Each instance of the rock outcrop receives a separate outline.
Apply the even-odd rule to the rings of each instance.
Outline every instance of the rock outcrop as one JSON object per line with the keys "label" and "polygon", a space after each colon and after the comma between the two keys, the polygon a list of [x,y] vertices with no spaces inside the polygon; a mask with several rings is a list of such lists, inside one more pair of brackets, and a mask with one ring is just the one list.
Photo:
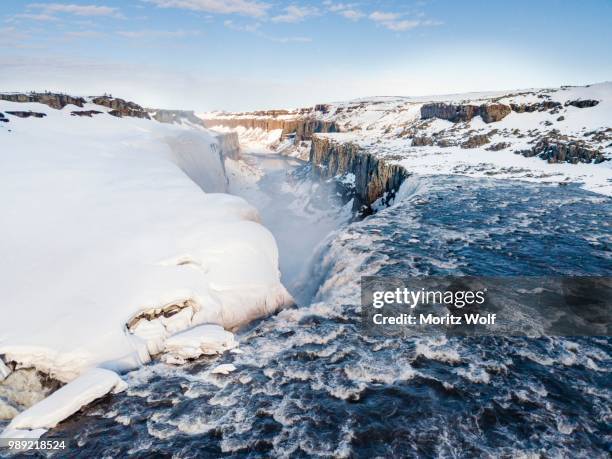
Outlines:
{"label": "rock outcrop", "polygon": [[231,159],[240,159],[240,148],[238,134],[235,132],[229,132],[227,133],[221,133],[216,135],[219,145],[222,155]]}
{"label": "rock outcrop", "polygon": [[80,111],[71,111],[71,116],[87,117],[91,117],[90,118],[94,115],[98,114],[102,114],[104,112],[93,110],[82,110]]}
{"label": "rock outcrop", "polygon": [[417,136],[412,139],[412,146],[433,146],[434,144],[434,140],[432,137],[422,136]]}
{"label": "rock outcrop", "polygon": [[592,149],[583,142],[576,140],[567,140],[567,141],[551,138],[543,138],[538,141],[535,146],[528,150],[522,150],[515,152],[528,157],[537,156],[542,159],[546,160],[550,163],[558,163],[565,162],[574,164],[579,163],[600,163],[608,160],[601,151]]}
{"label": "rock outcrop", "polygon": [[117,117],[133,117],[150,119],[149,114],[139,105],[133,102],[124,100],[119,98],[114,98],[110,96],[100,96],[92,99],[92,103],[112,109],[108,113]]}
{"label": "rock outcrop", "polygon": [[435,118],[444,119],[455,123],[468,121],[477,116],[481,116],[484,122],[488,123],[500,121],[511,112],[511,108],[506,105],[497,103],[489,104],[483,104],[479,106],[470,104],[450,104],[442,102],[426,103],[421,108],[421,119],[426,119]]}
{"label": "rock outcrop", "polygon": [[467,149],[476,148],[486,144],[490,142],[490,141],[487,135],[472,135],[465,141],[461,144],[461,148]]}
{"label": "rock outcrop", "polygon": [[48,116],[44,113],[29,111],[6,111],[7,114],[19,117],[20,118],[28,118],[30,117],[41,118]]}
{"label": "rock outcrop", "polygon": [[0,122],[9,122],[9,119],[5,117],[3,113],[0,112]]}
{"label": "rock outcrop", "polygon": [[525,104],[510,104],[511,110],[518,113],[531,112],[540,112],[548,110],[553,110],[562,107],[562,105],[560,102],[552,101],[543,101],[541,102]]}
{"label": "rock outcrop", "polygon": [[599,104],[599,100],[587,99],[585,100],[577,100],[567,101],[565,105],[570,105],[579,108],[584,108],[593,107]]}
{"label": "rock outcrop", "polygon": [[479,113],[481,117],[485,123],[490,123],[499,121],[507,116],[511,112],[511,108],[507,105],[503,104],[495,103],[493,104],[484,104],[479,107]]}
{"label": "rock outcrop", "polygon": [[281,137],[284,138],[294,136],[296,141],[310,140],[313,133],[323,133],[338,132],[338,128],[335,122],[331,121],[323,121],[309,116],[293,118],[263,117],[241,117],[230,118],[217,118],[203,119],[202,121],[205,127],[212,128],[219,126],[233,128],[241,126],[247,128],[258,128],[267,131],[282,129]]}
{"label": "rock outcrop", "polygon": [[408,175],[405,169],[398,165],[390,164],[364,151],[357,144],[335,142],[329,138],[315,135],[312,139],[312,143],[309,162],[313,165],[313,174],[317,177],[326,179],[350,173],[355,174],[355,192],[353,210],[368,213],[372,211],[371,206],[377,199],[382,199],[383,204],[389,204],[402,183]]}
{"label": "rock outcrop", "polygon": [[424,104],[421,108],[421,119],[426,119],[435,118],[444,119],[453,122],[463,122],[471,120],[471,119],[479,114],[479,107],[475,105],[465,104],[449,104],[441,102],[437,102],[435,103],[430,103]]}
{"label": "rock outcrop", "polygon": [[56,93],[16,93],[14,94],[0,94],[0,100],[4,100],[13,102],[28,103],[26,102],[41,103],[47,105],[52,108],[57,109],[61,109],[67,105],[71,104],[80,107],[86,102],[84,98],[80,97],[73,97],[68,95]]}

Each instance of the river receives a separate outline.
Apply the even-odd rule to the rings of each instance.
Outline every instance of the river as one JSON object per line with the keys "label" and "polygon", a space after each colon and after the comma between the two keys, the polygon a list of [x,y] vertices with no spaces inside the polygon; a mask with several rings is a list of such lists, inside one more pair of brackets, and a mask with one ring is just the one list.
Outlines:
{"label": "river", "polygon": [[[395,205],[362,220],[351,221],[332,185],[311,182],[306,164],[278,156],[250,156],[248,160],[264,174],[258,183],[235,185],[233,190],[259,208],[264,223],[277,238],[283,280],[300,305],[252,324],[237,334],[243,353],[202,359],[181,367],[154,363],[128,374],[129,390],[89,406],[54,429],[48,436],[75,438],[79,448],[71,451],[67,457],[216,457],[227,454],[236,457],[477,457],[605,457],[610,448],[612,346],[609,338],[506,338],[496,337],[391,339],[363,335],[359,325],[359,280],[362,275],[612,275],[611,200],[570,186],[563,187],[452,176],[410,177]],[[233,363],[238,370],[227,376],[211,375],[210,369],[220,363]]]}

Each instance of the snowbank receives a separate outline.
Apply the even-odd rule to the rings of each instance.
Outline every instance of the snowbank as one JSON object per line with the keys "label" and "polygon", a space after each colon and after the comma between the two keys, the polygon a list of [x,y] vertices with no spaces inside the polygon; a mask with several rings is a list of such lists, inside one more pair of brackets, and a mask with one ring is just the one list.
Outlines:
{"label": "snowbank", "polygon": [[[0,127],[0,207],[4,219],[0,229],[0,256],[3,260],[0,276],[0,292],[4,303],[0,325],[0,352],[5,361],[34,366],[65,383],[94,366],[124,371],[147,361],[151,353],[144,340],[127,330],[127,322],[142,311],[165,310],[188,302],[193,309],[188,320],[183,316],[167,329],[168,335],[206,322],[232,329],[292,301],[279,279],[277,246],[273,237],[259,222],[257,211],[242,199],[224,194],[227,182],[215,139],[207,131],[141,119],[117,118],[104,113],[88,117],[70,116],[73,105],[57,111],[41,104],[0,102],[0,111],[31,110],[48,114],[45,118],[12,118]],[[83,109],[105,110],[98,105],[86,104]]]}
{"label": "snowbank", "polygon": [[106,369],[95,368],[86,372],[70,383],[59,389],[51,395],[15,417],[2,435],[7,437],[16,431],[44,429],[53,428],[60,422],[76,412],[82,407],[111,392],[118,393],[125,389],[128,385],[115,373]]}

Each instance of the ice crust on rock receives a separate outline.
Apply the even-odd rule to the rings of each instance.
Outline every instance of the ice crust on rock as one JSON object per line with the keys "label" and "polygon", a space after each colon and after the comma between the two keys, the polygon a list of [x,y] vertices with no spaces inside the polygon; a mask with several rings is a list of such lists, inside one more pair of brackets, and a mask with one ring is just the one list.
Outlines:
{"label": "ice crust on rock", "polygon": [[232,364],[221,364],[214,368],[211,372],[213,374],[219,374],[226,375],[236,370],[236,367]]}
{"label": "ice crust on rock", "polygon": [[167,339],[165,343],[165,353],[162,359],[168,363],[181,363],[188,359],[193,359],[203,355],[211,355],[220,354],[229,350],[236,348],[239,344],[235,341],[233,333],[224,330],[221,326],[207,324],[198,326],[186,331],[177,334]]}
{"label": "ice crust on rock", "polygon": [[82,407],[109,393],[116,393],[125,389],[127,385],[117,374],[109,370],[98,368],[94,368],[86,372],[70,383],[62,387],[46,398],[18,415],[13,419],[3,434],[6,439],[11,433],[27,431],[34,431],[33,436],[41,430],[53,428],[60,422],[76,412]]}

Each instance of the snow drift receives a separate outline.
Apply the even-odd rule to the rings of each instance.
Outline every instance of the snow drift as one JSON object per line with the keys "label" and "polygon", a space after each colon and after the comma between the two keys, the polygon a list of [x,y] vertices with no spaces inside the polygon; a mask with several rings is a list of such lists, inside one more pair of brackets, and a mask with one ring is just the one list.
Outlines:
{"label": "snow drift", "polygon": [[[89,117],[70,117],[71,104],[58,111],[40,104],[1,101],[0,111],[31,110],[48,114],[43,118],[12,118],[0,127],[0,207],[3,217],[0,233],[2,316],[0,323],[0,354],[6,362],[35,367],[64,382],[71,381],[86,370],[96,366],[118,371],[132,368],[148,360],[151,353],[146,340],[128,330],[128,322],[140,313],[188,303],[192,309],[189,317],[174,321],[173,333],[204,323],[217,324],[230,330],[293,301],[280,282],[277,247],[273,236],[259,222],[257,211],[242,199],[227,195],[225,171],[215,138],[203,129],[164,124],[145,119],[117,118],[104,113]],[[84,109],[107,110],[97,105],[86,104]]]}

